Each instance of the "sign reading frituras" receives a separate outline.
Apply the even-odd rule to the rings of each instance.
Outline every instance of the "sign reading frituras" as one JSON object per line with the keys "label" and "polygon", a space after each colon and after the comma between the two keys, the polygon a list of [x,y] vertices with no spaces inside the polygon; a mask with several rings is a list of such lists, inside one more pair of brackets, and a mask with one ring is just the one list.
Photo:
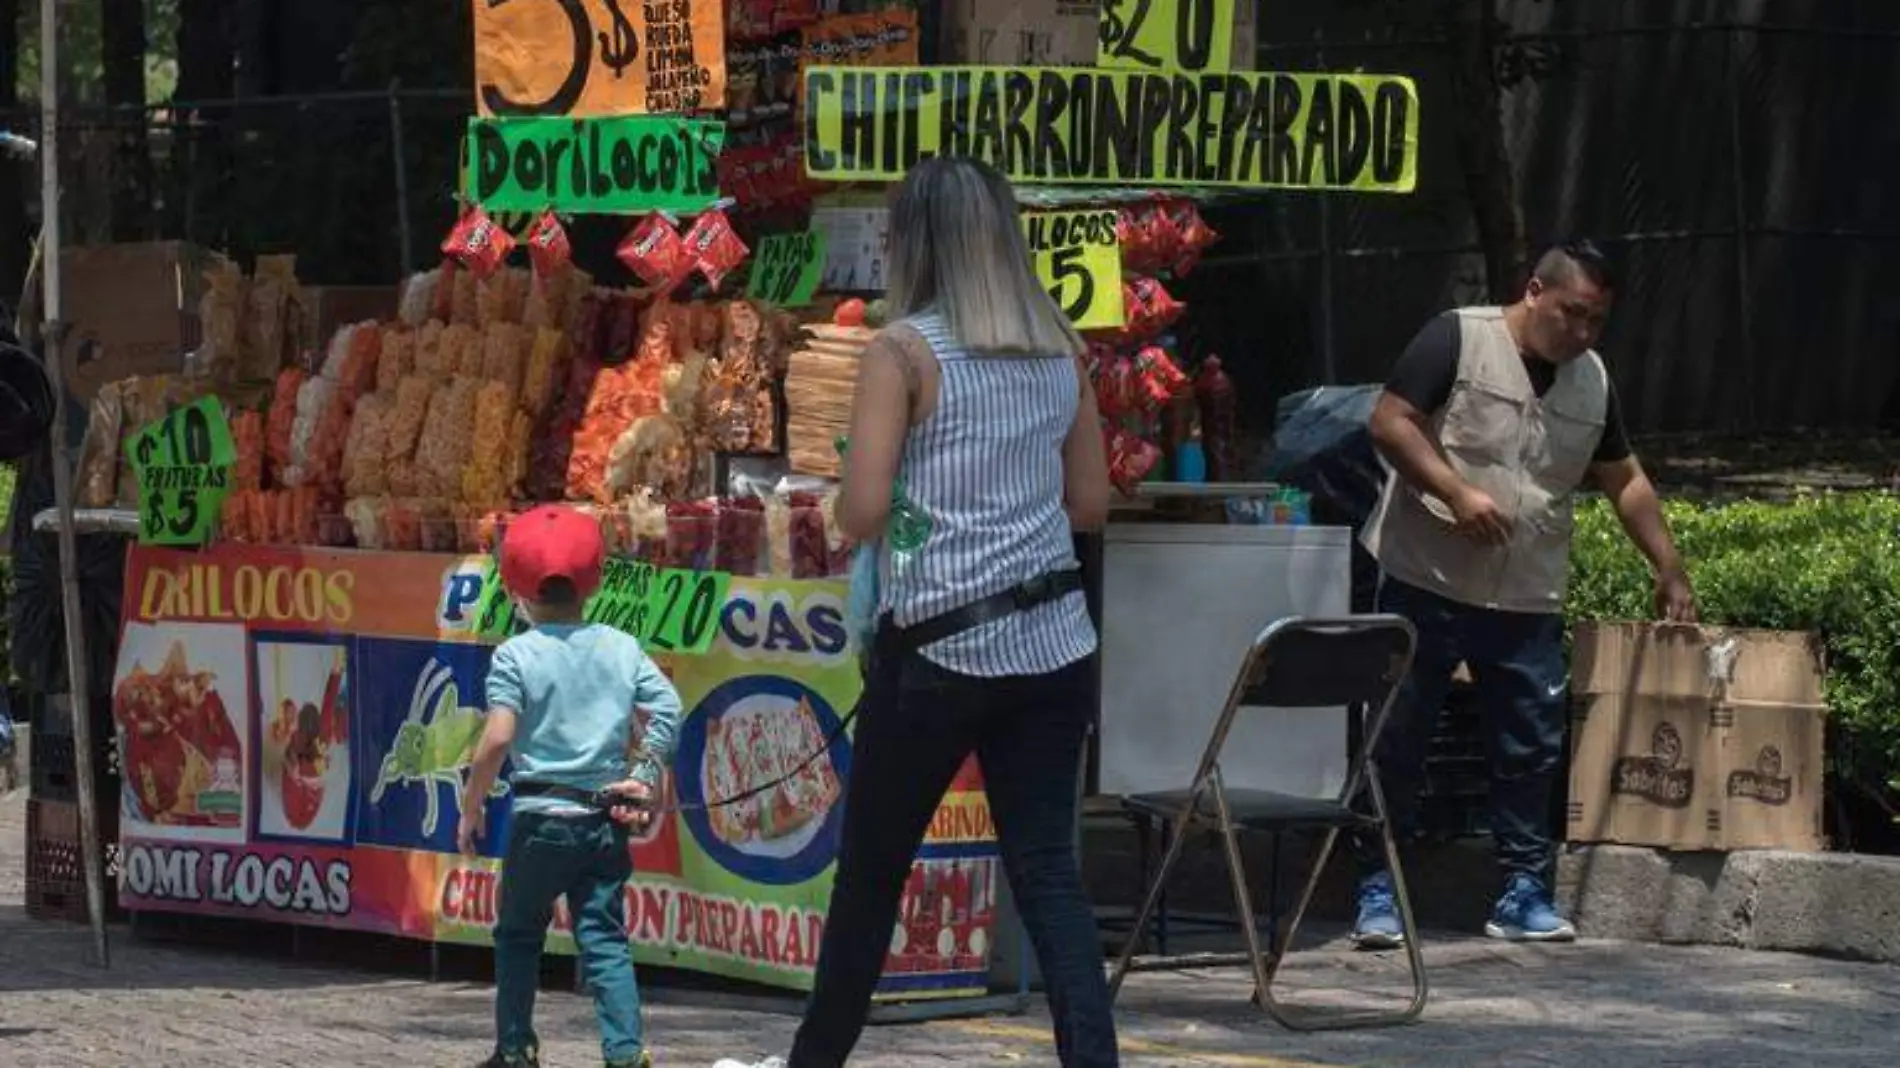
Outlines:
{"label": "sign reading frituras", "polygon": [[1236,0],[1100,0],[1098,67],[1145,70],[1224,71],[1230,68]]}
{"label": "sign reading frituras", "polygon": [[724,141],[725,128],[720,122],[663,116],[625,116],[601,119],[470,119],[467,146],[468,187],[485,210],[534,212],[549,209],[569,213],[638,214],[652,211],[693,212],[705,209],[719,197],[714,162]]}
{"label": "sign reading frituras", "polygon": [[724,106],[727,78],[724,45],[724,4],[710,0],[472,0],[478,113],[483,116],[597,116],[715,109]]}
{"label": "sign reading frituras", "polygon": [[1085,210],[1023,213],[1022,219],[1025,238],[1036,273],[1055,302],[1078,330],[1118,328],[1125,322],[1120,249],[1117,230],[1118,212],[1112,208]]}
{"label": "sign reading frituras", "polygon": [[941,155],[981,158],[1015,181],[1039,184],[1115,183],[1270,188],[1304,188],[1406,193],[1415,189],[1418,96],[1412,79],[1391,75],[1311,73],[1147,74],[1077,68],[904,67],[900,68],[813,67],[806,75],[805,164],[810,177],[829,182],[898,180],[919,160]]}

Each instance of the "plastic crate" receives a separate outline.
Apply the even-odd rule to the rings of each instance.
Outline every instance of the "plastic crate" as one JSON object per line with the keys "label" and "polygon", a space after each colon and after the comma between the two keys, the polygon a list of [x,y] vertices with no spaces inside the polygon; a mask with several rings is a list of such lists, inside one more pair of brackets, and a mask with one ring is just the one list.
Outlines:
{"label": "plastic crate", "polygon": [[81,860],[78,812],[77,804],[31,799],[27,803],[26,912],[34,918],[84,923],[88,921],[84,877]]}
{"label": "plastic crate", "polygon": [[[78,798],[77,768],[75,762],[76,741],[70,734],[36,734],[31,739],[29,758],[30,798],[56,802],[76,802]],[[97,744],[98,751],[93,763],[95,788],[103,809],[115,805],[120,786],[115,737],[108,736]]]}

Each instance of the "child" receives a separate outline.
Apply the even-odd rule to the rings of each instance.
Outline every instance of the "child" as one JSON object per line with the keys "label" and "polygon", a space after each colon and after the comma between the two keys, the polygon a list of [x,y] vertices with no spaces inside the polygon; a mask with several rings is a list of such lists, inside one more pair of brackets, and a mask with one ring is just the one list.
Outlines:
{"label": "child", "polygon": [[[497,1046],[486,1068],[538,1068],[538,1044],[531,1024],[541,953],[556,899],[566,896],[587,985],[593,991],[607,1068],[633,1068],[651,1063],[644,1052],[640,1006],[624,917],[624,886],[632,871],[627,828],[644,827],[652,814],[638,807],[601,810],[590,799],[600,789],[631,801],[649,801],[675,746],[681,704],[677,692],[632,636],[582,619],[582,607],[602,581],[604,545],[597,522],[568,507],[544,505],[525,514],[505,531],[499,569],[504,586],[534,626],[496,649],[487,678],[487,719],[463,794],[458,846],[470,856],[485,828],[484,802],[506,756],[513,756],[514,814],[506,850],[495,933]],[[636,705],[650,714],[637,765],[629,769],[630,737]]]}

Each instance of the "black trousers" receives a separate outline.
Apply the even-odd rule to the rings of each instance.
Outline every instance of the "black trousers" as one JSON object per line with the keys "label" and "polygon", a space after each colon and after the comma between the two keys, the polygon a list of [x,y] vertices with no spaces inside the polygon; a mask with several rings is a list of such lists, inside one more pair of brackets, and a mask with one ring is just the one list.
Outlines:
{"label": "black trousers", "polygon": [[895,653],[888,628],[871,659],[855,740],[835,881],[810,1003],[792,1049],[791,1068],[838,1068],[858,1042],[892,938],[902,891],[930,820],[961,765],[972,752],[979,755],[1007,877],[1045,978],[1060,1061],[1067,1068],[1116,1068],[1118,1055],[1097,927],[1083,887],[1075,848],[1078,778],[1086,734],[1095,712],[1089,697],[1092,658],[1044,675],[979,678],[953,673],[914,653]]}

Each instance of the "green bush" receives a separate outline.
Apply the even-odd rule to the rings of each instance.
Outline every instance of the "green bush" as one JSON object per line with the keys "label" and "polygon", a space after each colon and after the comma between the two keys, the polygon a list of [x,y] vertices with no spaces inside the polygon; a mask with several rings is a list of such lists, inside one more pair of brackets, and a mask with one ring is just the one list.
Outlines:
{"label": "green bush", "polygon": [[[1821,633],[1826,645],[1831,769],[1843,782],[1876,794],[1895,788],[1900,769],[1900,498],[1879,491],[1806,496],[1787,503],[1748,501],[1701,506],[1671,501],[1665,509],[1694,584],[1702,620],[1717,624]],[[1625,536],[1607,502],[1596,498],[1579,507],[1568,608],[1570,621],[1652,617],[1652,588],[1646,563]]]}

